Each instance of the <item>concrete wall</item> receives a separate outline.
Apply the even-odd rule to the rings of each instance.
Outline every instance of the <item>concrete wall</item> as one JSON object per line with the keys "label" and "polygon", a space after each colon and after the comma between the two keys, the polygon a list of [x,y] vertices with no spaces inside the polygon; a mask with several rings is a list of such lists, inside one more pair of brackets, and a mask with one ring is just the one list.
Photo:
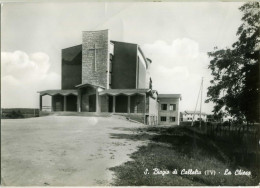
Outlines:
{"label": "concrete wall", "polygon": [[158,111],[159,103],[158,105],[157,99],[151,98],[153,97],[148,97],[149,101],[149,118],[147,124],[152,125],[157,125],[158,123]]}
{"label": "concrete wall", "polygon": [[[159,98],[159,124],[164,125],[179,125],[180,118],[179,108],[179,99],[171,98]],[[170,104],[176,104],[176,110],[174,111],[170,111],[169,108]],[[162,110],[161,108],[161,104],[167,104],[167,110]],[[161,121],[161,117],[164,116],[166,117],[166,122]],[[170,122],[170,117],[175,117],[175,122]]]}
{"label": "concrete wall", "polygon": [[82,45],[77,45],[79,46],[69,47],[71,48],[62,49],[62,60],[61,75],[62,73],[61,80],[61,85],[62,89],[75,89],[75,85],[77,85],[81,84],[82,68]]}
{"label": "concrete wall", "polygon": [[[95,85],[99,85],[108,88],[108,80],[109,52],[109,42],[108,30],[103,30],[101,31],[84,31],[83,33],[82,56],[82,83],[89,83]],[[96,54],[95,56],[95,52],[94,48],[96,48]]]}
{"label": "concrete wall", "polygon": [[121,42],[113,41],[114,45],[114,55],[112,59],[112,71],[111,88],[114,89],[135,89],[136,87],[136,76],[137,46],[136,44],[125,43]]}
{"label": "concrete wall", "polygon": [[137,79],[138,79],[137,86],[138,90],[140,87],[140,89],[145,88],[150,88],[146,86],[149,86],[146,83],[147,79],[146,81],[147,77],[146,79],[146,70],[147,72],[146,67],[147,69],[146,64],[146,63],[143,56],[142,55],[139,51],[138,49],[137,65],[138,63],[137,74],[138,74]]}
{"label": "concrete wall", "polygon": [[142,95],[132,95],[130,99],[130,113],[144,113],[144,107],[145,109],[144,104],[145,104],[144,101],[144,96]]}

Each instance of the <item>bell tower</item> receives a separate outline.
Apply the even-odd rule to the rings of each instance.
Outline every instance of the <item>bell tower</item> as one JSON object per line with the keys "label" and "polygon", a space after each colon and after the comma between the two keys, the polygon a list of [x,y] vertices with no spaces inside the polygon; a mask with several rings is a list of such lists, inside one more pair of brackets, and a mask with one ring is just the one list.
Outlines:
{"label": "bell tower", "polygon": [[108,30],[102,30],[98,31],[83,31],[82,38],[82,84],[88,83],[94,85],[101,86],[107,89],[109,84],[108,83],[108,76],[109,68],[108,70],[109,62],[109,35]]}

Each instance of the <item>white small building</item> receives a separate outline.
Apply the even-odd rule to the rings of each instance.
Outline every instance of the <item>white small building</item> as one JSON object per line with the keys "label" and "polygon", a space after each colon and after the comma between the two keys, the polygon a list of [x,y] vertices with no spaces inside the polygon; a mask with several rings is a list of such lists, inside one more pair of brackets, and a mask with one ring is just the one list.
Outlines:
{"label": "white small building", "polygon": [[[195,111],[195,114],[194,111],[183,111],[185,112],[181,112],[181,121],[186,122],[191,122],[194,116],[194,121],[199,121],[200,119],[200,113],[199,111]],[[207,115],[207,114],[203,112],[201,112],[201,117],[202,121],[205,121],[206,123]]]}
{"label": "white small building", "polygon": [[180,119],[179,106],[181,98],[181,95],[179,94],[160,94],[158,95],[159,105],[159,124],[162,125],[179,125],[180,123]]}

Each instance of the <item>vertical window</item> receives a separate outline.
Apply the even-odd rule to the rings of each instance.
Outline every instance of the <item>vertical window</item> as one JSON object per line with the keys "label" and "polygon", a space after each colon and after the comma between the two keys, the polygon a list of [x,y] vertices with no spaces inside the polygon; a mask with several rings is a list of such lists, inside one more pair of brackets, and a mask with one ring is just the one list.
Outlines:
{"label": "vertical window", "polygon": [[175,122],[175,117],[170,117],[170,122]]}
{"label": "vertical window", "polygon": [[111,85],[111,81],[112,77],[111,79],[112,76],[110,72],[109,74],[109,85]]}
{"label": "vertical window", "polygon": [[175,111],[176,109],[176,104],[170,104],[169,109],[171,111]]}
{"label": "vertical window", "polygon": [[112,70],[112,61],[110,61],[109,64],[109,71],[111,74]]}
{"label": "vertical window", "polygon": [[161,110],[167,110],[167,104],[161,104]]}
{"label": "vertical window", "polygon": [[165,116],[161,116],[161,120],[162,122],[166,122],[166,118],[167,119]]}

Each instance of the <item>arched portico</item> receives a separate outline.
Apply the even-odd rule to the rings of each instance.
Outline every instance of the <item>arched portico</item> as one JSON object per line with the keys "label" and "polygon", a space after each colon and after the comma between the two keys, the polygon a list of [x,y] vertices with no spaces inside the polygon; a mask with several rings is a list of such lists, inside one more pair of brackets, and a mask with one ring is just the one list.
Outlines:
{"label": "arched portico", "polygon": [[44,91],[40,92],[40,96],[39,101],[40,109],[41,111],[46,109],[46,107],[43,103],[42,98],[47,95],[51,97],[50,100],[50,106],[47,106],[48,108],[47,112],[48,111],[53,111],[51,112],[58,111],[77,111],[77,94],[78,96],[77,90],[46,90],[48,91]]}

